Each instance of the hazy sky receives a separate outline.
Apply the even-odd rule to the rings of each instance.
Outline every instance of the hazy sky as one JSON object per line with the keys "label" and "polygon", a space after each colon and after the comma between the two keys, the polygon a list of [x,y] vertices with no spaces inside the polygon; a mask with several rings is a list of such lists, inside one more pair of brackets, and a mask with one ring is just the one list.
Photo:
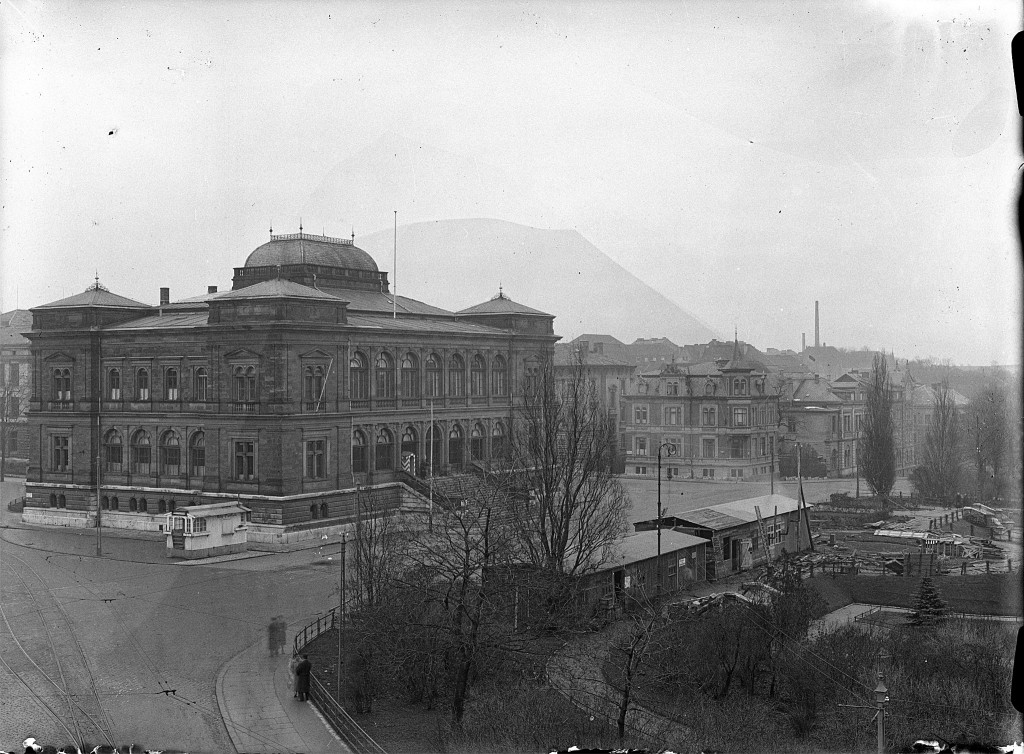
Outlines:
{"label": "hazy sky", "polygon": [[[1020,21],[1016,2],[8,2],[1,4],[2,309],[24,309],[84,290],[96,271],[112,291],[155,304],[158,287],[169,284],[176,299],[230,284],[231,269],[274,230],[292,232],[302,215],[307,231],[347,235],[350,229],[309,214],[309,194],[338,166],[389,133],[470,157],[509,175],[539,208],[533,217],[505,217],[545,228],[572,227],[638,276],[724,334],[734,327],[759,347],[799,348],[801,331],[813,338],[813,300],[821,300],[824,338],[831,345],[893,348],[899,356],[947,356],[958,363],[1018,362],[1019,257],[1012,211],[1021,160],[1009,47]],[[383,207],[356,234],[380,229],[379,218],[401,207]]]}

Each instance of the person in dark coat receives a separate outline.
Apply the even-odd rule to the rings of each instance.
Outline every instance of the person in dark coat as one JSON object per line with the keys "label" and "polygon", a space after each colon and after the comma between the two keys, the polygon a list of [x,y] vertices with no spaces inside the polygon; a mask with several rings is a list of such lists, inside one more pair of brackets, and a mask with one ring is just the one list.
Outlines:
{"label": "person in dark coat", "polygon": [[296,690],[298,694],[299,701],[307,701],[309,697],[311,663],[308,658],[308,655],[303,654],[295,669],[296,677]]}

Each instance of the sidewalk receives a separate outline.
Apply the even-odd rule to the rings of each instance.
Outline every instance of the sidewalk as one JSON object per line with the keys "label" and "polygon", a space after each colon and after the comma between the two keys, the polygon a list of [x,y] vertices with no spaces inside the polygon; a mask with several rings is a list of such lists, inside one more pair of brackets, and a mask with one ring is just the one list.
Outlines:
{"label": "sidewalk", "polygon": [[238,753],[269,752],[295,754],[343,754],[349,751],[332,732],[311,703],[298,701],[293,698],[292,686],[288,671],[288,655],[269,656],[265,642],[261,641],[240,652],[223,665],[218,674],[216,688],[218,701],[225,726]]}

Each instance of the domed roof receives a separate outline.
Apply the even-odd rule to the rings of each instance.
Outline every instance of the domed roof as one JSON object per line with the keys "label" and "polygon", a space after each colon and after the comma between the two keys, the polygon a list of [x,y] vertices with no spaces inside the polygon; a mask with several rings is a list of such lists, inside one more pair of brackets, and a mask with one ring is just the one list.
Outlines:
{"label": "domed roof", "polygon": [[301,233],[296,234],[271,235],[271,240],[255,249],[246,260],[244,267],[255,267],[300,264],[308,264],[379,272],[378,267],[370,255],[363,250],[355,246],[352,240]]}

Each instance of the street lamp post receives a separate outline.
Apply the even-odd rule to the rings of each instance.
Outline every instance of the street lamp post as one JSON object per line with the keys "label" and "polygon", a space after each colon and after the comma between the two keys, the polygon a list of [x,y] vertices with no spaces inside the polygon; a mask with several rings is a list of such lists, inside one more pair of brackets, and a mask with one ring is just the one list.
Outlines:
{"label": "street lamp post", "polygon": [[657,533],[657,597],[660,602],[662,587],[662,583],[661,540],[662,506],[661,505],[661,480],[662,476],[661,471],[662,468],[661,463],[663,450],[667,450],[666,455],[669,456],[675,455],[676,451],[676,447],[674,443],[663,442],[658,446],[657,461],[658,465],[657,470],[658,483],[657,490],[657,519],[656,523]]}

